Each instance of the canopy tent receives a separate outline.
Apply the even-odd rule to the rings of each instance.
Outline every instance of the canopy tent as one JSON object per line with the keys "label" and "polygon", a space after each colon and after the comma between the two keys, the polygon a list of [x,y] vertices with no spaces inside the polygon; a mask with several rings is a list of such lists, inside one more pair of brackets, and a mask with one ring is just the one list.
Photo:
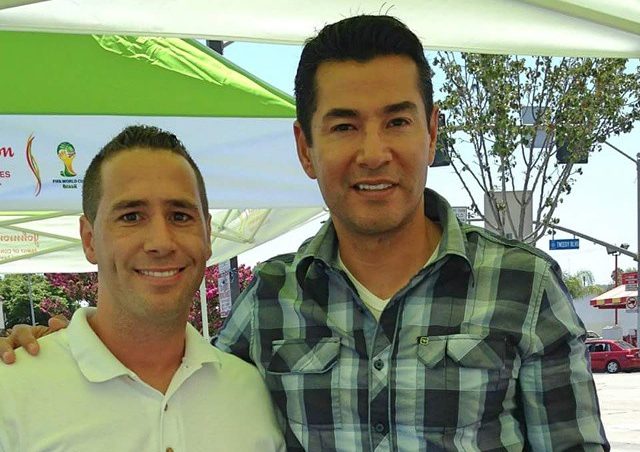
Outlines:
{"label": "canopy tent", "polygon": [[634,297],[637,299],[638,294],[637,290],[627,290],[629,285],[620,285],[590,300],[590,305],[602,309],[626,309],[629,298]]}
{"label": "canopy tent", "polygon": [[17,30],[189,37],[281,43],[301,43],[325,24],[356,14],[368,13],[372,14],[387,13],[400,18],[419,36],[426,48],[476,52],[544,55],[640,57],[640,2],[633,0],[400,0],[391,3],[378,0],[324,0],[320,2],[302,2],[294,0],[238,0],[231,2],[208,0],[164,0],[160,3],[156,0],[6,0],[0,4],[0,24],[1,29]]}
{"label": "canopy tent", "polygon": [[[153,124],[172,131],[182,139],[199,165],[205,179],[213,218],[213,264],[267,241],[321,214],[323,203],[317,188],[299,169],[291,130],[295,109],[290,97],[243,71],[197,42],[171,38],[145,38],[16,32],[0,32],[0,51],[3,66],[0,79],[0,273],[75,272],[94,270],[82,253],[78,232],[82,175],[94,154],[124,126],[134,123]],[[56,150],[65,144],[72,146],[71,160],[62,158]]]}
{"label": "canopy tent", "polygon": [[[357,13],[395,14],[417,33],[426,48],[481,52],[553,55],[640,57],[640,3],[636,0],[467,0],[403,0],[390,4],[376,0],[329,0],[318,2],[238,0],[232,3],[207,0],[164,0],[159,7],[156,0],[6,0],[0,3],[0,29],[11,30],[187,37],[299,44],[325,24]],[[212,199],[212,204],[232,208],[216,214],[218,238],[230,233],[229,221],[242,222],[251,217],[258,229],[243,228],[232,243],[235,251],[224,251],[222,240],[215,242],[217,260],[237,252],[236,242],[248,248],[276,234],[275,214],[282,212],[284,218],[312,216],[323,205],[316,187],[305,179],[290,151],[293,147],[290,130],[285,132],[293,112],[290,99],[241,72],[238,78],[250,81],[268,93],[266,99],[235,103],[219,102],[216,98],[229,79],[212,77],[191,60],[187,63],[168,64],[154,60],[159,52],[146,53],[135,48],[103,51],[105,60],[96,71],[73,56],[81,37],[29,34],[42,42],[36,45],[22,44],[15,34],[3,33],[0,43],[3,67],[0,77],[0,114],[81,115],[154,115],[144,122],[160,121],[162,115],[234,117],[237,112],[221,111],[242,103],[246,121],[260,117],[271,126],[279,122],[282,128],[270,135],[283,146],[269,146],[268,158],[257,160],[265,152],[235,153],[239,141],[247,150],[252,145],[240,138],[226,142],[227,160],[211,167],[214,174],[206,173],[210,197],[227,186],[224,176],[232,175],[258,189],[260,197],[250,190],[225,192],[248,193],[243,204],[232,205],[227,197],[221,205]],[[67,210],[57,210],[56,204],[47,200],[45,216],[35,221],[31,213],[6,213],[0,221],[0,237],[12,243],[11,254],[20,254],[31,232],[47,227],[48,250],[57,249],[60,257],[56,262],[46,250],[36,250],[28,261],[18,256],[0,257],[0,272],[45,271],[51,264],[58,270],[70,265],[67,255],[77,246],[77,237],[64,233],[76,219],[65,217]],[[10,210],[7,186],[24,176],[0,177],[3,210]],[[108,67],[117,55],[132,65],[124,78]],[[2,158],[10,144],[0,142],[0,175],[7,175],[7,158]],[[26,124],[15,148],[22,152],[32,132]],[[289,113],[275,113],[266,113],[275,104],[289,102]],[[200,126],[200,133],[219,133],[225,129]],[[199,48],[198,55],[206,54],[207,60],[225,61]],[[243,161],[239,172],[233,172],[227,164]],[[155,40],[170,48],[177,40]],[[21,118],[4,116],[0,125]],[[263,151],[269,132],[265,132],[259,150]],[[16,201],[20,210],[31,209],[26,203]],[[259,206],[246,204],[247,200],[265,202]],[[130,84],[142,89],[144,94],[128,88]],[[218,142],[218,137],[207,140],[208,145]],[[195,146],[183,135],[190,150]],[[238,88],[246,93],[257,94],[250,89]],[[183,53],[168,51],[172,58]],[[225,153],[216,148],[217,158]],[[176,122],[168,119],[169,129]],[[241,207],[264,208],[257,211]],[[263,236],[256,231],[271,231]]]}

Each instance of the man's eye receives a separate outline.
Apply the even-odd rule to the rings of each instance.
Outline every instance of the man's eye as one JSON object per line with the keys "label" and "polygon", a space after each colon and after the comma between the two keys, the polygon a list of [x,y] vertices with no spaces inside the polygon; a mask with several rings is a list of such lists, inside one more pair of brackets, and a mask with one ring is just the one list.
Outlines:
{"label": "man's eye", "polygon": [[140,215],[139,214],[135,212],[130,212],[132,213],[127,213],[123,215],[120,217],[123,221],[128,222],[134,222],[139,220],[140,219]]}
{"label": "man's eye", "polygon": [[192,219],[192,216],[186,213],[182,212],[176,212],[174,213],[173,214],[173,220],[177,222],[186,222]]}
{"label": "man's eye", "polygon": [[354,125],[346,123],[341,123],[343,124],[338,124],[332,127],[331,126],[331,131],[334,132],[342,132],[349,131],[354,129]]}
{"label": "man's eye", "polygon": [[410,121],[406,118],[395,118],[389,121],[389,126],[394,127],[400,127],[405,126],[410,124]]}

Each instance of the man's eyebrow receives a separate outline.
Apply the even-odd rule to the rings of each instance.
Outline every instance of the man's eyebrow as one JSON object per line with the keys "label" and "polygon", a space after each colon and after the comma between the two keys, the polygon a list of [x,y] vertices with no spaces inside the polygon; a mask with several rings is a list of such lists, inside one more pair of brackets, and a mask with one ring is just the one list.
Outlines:
{"label": "man's eyebrow", "polygon": [[140,200],[121,200],[112,205],[110,211],[117,211],[129,209],[134,208],[138,208],[147,205],[147,202]]}
{"label": "man's eyebrow", "polygon": [[[417,106],[414,102],[408,101],[404,101],[384,106],[382,110],[383,114],[390,114],[406,111],[417,112]],[[326,120],[338,118],[352,118],[356,117],[360,114],[357,110],[346,108],[332,108],[324,114],[322,119]]]}
{"label": "man's eyebrow", "polygon": [[345,108],[332,108],[324,114],[322,119],[325,120],[337,118],[353,118],[358,116],[358,112],[356,110]]}
{"label": "man's eyebrow", "polygon": [[199,208],[198,204],[190,200],[186,199],[170,199],[164,203],[172,207],[182,208],[185,209],[198,210]]}
{"label": "man's eyebrow", "polygon": [[[118,211],[148,206],[150,204],[144,200],[121,200],[112,205],[111,211]],[[169,199],[164,202],[164,204],[173,207],[187,209],[198,210],[198,205],[194,202],[187,199],[178,198],[174,199]]]}
{"label": "man's eyebrow", "polygon": [[397,103],[388,105],[383,108],[383,112],[386,114],[395,113],[406,111],[410,111],[414,112],[417,111],[417,105],[410,101],[405,101]]}

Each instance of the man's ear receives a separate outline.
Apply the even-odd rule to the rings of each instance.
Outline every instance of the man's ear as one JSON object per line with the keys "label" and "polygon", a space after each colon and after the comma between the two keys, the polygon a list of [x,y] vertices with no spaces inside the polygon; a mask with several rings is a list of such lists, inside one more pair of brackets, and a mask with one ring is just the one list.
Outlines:
{"label": "man's ear", "polygon": [[429,144],[427,160],[429,167],[434,162],[435,156],[437,141],[439,118],[439,109],[438,105],[433,105],[432,112],[430,118],[429,127],[429,131],[428,131],[430,139]]}
{"label": "man's ear", "polygon": [[308,177],[315,180],[317,177],[310,154],[311,149],[308,144],[307,139],[302,129],[301,124],[297,121],[295,121],[293,127],[299,161]]}
{"label": "man's ear", "polygon": [[95,254],[94,242],[93,238],[94,238],[93,226],[85,215],[82,215],[79,220],[80,226],[80,232],[82,244],[85,256],[88,261],[93,264],[97,264],[96,253]]}

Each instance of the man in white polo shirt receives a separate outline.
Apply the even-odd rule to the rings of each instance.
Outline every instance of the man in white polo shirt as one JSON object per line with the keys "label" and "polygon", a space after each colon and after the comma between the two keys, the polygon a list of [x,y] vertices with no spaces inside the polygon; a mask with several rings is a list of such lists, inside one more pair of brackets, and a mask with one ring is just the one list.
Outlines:
{"label": "man in white polo shirt", "polygon": [[134,126],[126,128],[100,151],[85,173],[80,231],[86,258],[99,266],[98,307],[77,310],[68,328],[40,340],[40,359],[29,358],[23,349],[16,365],[0,367],[0,451],[202,451],[220,450],[261,451],[284,450],[283,438],[273,412],[270,397],[257,370],[240,359],[211,347],[187,322],[190,303],[203,275],[206,261],[210,256],[210,218],[204,184],[199,170],[177,137],[154,127]]}

